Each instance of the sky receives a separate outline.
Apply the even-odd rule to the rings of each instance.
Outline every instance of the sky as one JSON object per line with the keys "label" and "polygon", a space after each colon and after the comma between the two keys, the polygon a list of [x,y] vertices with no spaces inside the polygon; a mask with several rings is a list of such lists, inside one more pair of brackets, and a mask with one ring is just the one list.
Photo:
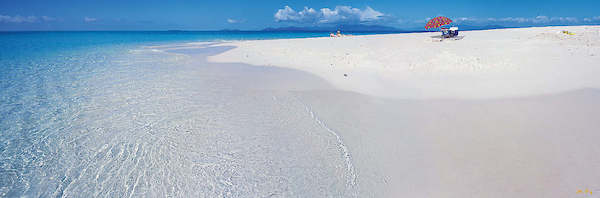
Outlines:
{"label": "sky", "polygon": [[149,0],[0,0],[0,31],[35,30],[214,30],[228,29],[259,30],[268,27],[301,26],[333,26],[337,24],[357,24],[380,25],[406,29],[421,29],[429,18],[446,15],[460,25],[498,25],[515,27],[526,26],[565,25],[600,24],[600,0],[594,0],[426,0],[405,1],[401,0],[307,0],[301,1],[251,0],[171,0],[167,1]]}

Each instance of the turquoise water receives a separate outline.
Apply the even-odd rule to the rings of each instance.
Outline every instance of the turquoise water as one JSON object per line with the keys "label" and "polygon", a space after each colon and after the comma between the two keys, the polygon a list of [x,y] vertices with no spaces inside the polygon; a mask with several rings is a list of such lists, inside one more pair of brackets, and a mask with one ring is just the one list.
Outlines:
{"label": "turquoise water", "polygon": [[[322,36],[327,33],[196,32],[2,32],[0,39],[0,197],[30,196],[35,197],[88,197],[92,196],[129,197],[166,196],[189,197],[278,197],[301,196],[314,197],[333,196],[346,197],[356,195],[355,178],[348,153],[341,152],[339,138],[319,120],[309,107],[305,106],[294,94],[285,91],[287,85],[297,89],[290,78],[315,82],[319,81],[292,71],[228,64],[215,65],[203,62],[203,56],[223,49],[189,50],[188,42],[257,39],[296,38]],[[188,54],[178,54],[177,50],[167,51],[178,46]]]}
{"label": "turquoise water", "polygon": [[1,48],[0,58],[3,60],[14,58],[20,56],[28,56],[55,52],[59,51],[91,46],[136,44],[145,43],[162,43],[176,41],[209,41],[232,40],[246,40],[269,39],[294,38],[299,38],[327,36],[327,33],[321,32],[292,33],[274,32],[196,32],[178,31],[146,32],[142,31],[136,32],[108,32],[0,32],[0,44]]}

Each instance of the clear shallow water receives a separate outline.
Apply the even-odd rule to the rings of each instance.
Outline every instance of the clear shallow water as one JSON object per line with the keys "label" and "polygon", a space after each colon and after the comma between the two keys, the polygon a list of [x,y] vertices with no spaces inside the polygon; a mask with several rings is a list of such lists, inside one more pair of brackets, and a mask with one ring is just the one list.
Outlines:
{"label": "clear shallow water", "polygon": [[[332,197],[357,196],[356,177],[348,151],[338,135],[290,90],[313,89],[327,87],[320,80],[300,72],[271,68],[252,67],[232,64],[208,64],[203,61],[204,56],[224,49],[188,50],[178,51],[173,43],[230,39],[263,39],[287,37],[309,37],[310,33],[291,35],[249,35],[238,33],[219,35],[172,32],[38,32],[34,33],[0,33],[0,133],[0,196],[87,197],[91,196],[130,197],[148,196],[253,197]],[[169,52],[165,48],[148,47],[169,44]],[[299,85],[297,81],[312,82]]]}

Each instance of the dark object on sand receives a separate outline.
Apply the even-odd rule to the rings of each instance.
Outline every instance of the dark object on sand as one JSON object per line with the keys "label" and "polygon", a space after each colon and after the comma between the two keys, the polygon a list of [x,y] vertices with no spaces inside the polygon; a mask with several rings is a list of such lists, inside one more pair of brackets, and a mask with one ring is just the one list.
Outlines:
{"label": "dark object on sand", "polygon": [[447,29],[449,28],[441,28],[442,33],[442,37],[447,38],[457,37],[459,33],[458,27],[450,27],[452,28]]}
{"label": "dark object on sand", "polygon": [[344,73],[344,77],[347,77],[349,75],[345,74]]}

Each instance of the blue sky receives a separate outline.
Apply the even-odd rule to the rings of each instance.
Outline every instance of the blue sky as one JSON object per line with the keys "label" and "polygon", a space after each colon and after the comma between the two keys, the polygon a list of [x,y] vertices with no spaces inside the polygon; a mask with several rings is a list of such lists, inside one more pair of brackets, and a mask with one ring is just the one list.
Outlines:
{"label": "blue sky", "polygon": [[293,1],[257,0],[253,1],[231,0],[209,1],[173,0],[168,1],[148,0],[51,0],[0,0],[0,30],[165,30],[172,29],[195,30],[239,29],[254,30],[268,27],[291,26],[326,26],[336,24],[376,24],[408,29],[422,27],[428,18],[441,15],[450,17],[459,24],[482,25],[489,24],[511,26],[600,24],[600,0],[547,0],[543,1],[525,0],[488,0],[484,1],[466,0],[430,0],[426,1],[372,0],[320,1],[315,0]]}

